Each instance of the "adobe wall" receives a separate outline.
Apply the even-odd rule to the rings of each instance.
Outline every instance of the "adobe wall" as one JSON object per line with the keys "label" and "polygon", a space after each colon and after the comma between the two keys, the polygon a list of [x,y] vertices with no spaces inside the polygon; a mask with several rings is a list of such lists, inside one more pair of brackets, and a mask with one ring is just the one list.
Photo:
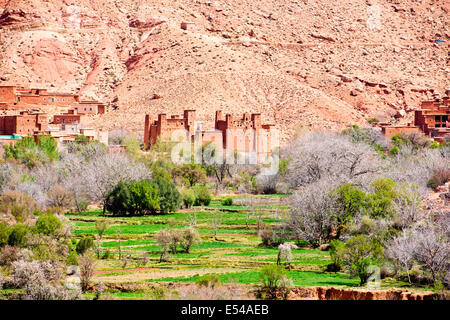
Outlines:
{"label": "adobe wall", "polygon": [[420,132],[420,128],[419,127],[411,126],[410,127],[406,126],[404,127],[383,127],[382,130],[383,134],[389,139],[394,135],[402,133],[407,135],[412,133],[416,133]]}

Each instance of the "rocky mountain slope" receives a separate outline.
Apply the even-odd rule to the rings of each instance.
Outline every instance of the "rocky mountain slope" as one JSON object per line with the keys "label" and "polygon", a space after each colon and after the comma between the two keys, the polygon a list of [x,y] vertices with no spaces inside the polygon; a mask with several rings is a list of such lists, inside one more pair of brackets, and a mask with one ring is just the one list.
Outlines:
{"label": "rocky mountain slope", "polygon": [[[244,112],[262,112],[264,121],[276,123],[285,141],[297,130],[315,128],[337,129],[353,123],[366,124],[368,119],[375,117],[383,121],[389,120],[400,110],[405,110],[407,120],[422,100],[444,93],[449,88],[448,43],[450,36],[448,18],[450,3],[444,0],[344,0],[337,1],[311,0],[253,0],[249,1],[227,0],[143,0],[139,1],[123,0],[0,0],[0,82],[47,87],[51,89],[76,92],[117,105],[118,109],[95,119],[95,126],[109,129],[124,127],[142,133],[145,113],[181,113],[183,109],[198,109],[199,117],[211,125],[216,109],[237,114]],[[185,31],[180,26],[181,22],[193,22]]]}

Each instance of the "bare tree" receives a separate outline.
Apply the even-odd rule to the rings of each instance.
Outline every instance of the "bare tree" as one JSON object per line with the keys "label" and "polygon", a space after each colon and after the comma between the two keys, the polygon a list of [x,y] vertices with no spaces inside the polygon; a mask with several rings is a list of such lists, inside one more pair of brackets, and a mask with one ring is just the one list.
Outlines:
{"label": "bare tree", "polygon": [[280,265],[282,260],[284,260],[288,265],[289,270],[291,270],[291,264],[293,259],[292,250],[293,249],[297,249],[298,247],[294,243],[290,242],[286,242],[284,243],[279,245],[278,250],[279,248],[277,260],[277,265]]}
{"label": "bare tree", "polygon": [[335,186],[333,182],[328,180],[321,180],[302,189],[292,196],[291,201],[292,209],[290,213],[290,218],[288,222],[292,230],[305,240],[309,241],[315,246],[320,246],[325,240],[329,234],[335,222],[335,217],[337,210],[337,203],[334,194],[330,192]]}
{"label": "bare tree", "polygon": [[443,277],[445,272],[450,268],[450,245],[449,240],[439,228],[434,227],[422,227],[415,230],[413,237],[415,244],[414,257],[420,264],[423,268],[430,272],[433,280],[435,283],[439,276]]}
{"label": "bare tree", "polygon": [[410,230],[405,230],[389,244],[386,252],[386,256],[391,259],[394,263],[400,267],[406,272],[409,282],[411,283],[410,275],[409,271],[410,271],[414,264],[414,254],[416,250],[416,243],[413,238],[414,234],[413,230],[409,229]]}
{"label": "bare tree", "polygon": [[214,237],[216,241],[218,240],[217,237],[218,230],[222,224],[223,220],[222,214],[219,212],[215,212],[212,217],[211,220],[211,226],[214,232]]}
{"label": "bare tree", "polygon": [[87,252],[86,252],[78,258],[78,260],[80,271],[80,282],[82,291],[85,292],[88,288],[90,282],[94,274],[95,264],[95,259],[92,254],[93,253]]}
{"label": "bare tree", "polygon": [[92,200],[102,202],[103,204],[103,216],[106,211],[106,197],[109,191],[120,181],[134,181],[150,178],[151,174],[144,164],[136,162],[124,155],[112,154],[106,154],[95,158],[87,164],[85,177],[86,185]]}
{"label": "bare tree", "polygon": [[286,151],[286,156],[291,158],[287,172],[287,181],[295,188],[315,182],[324,178],[343,183],[356,180],[363,181],[382,171],[382,164],[376,152],[364,143],[352,142],[348,136],[332,133],[313,132],[305,135],[296,140],[292,144]]}

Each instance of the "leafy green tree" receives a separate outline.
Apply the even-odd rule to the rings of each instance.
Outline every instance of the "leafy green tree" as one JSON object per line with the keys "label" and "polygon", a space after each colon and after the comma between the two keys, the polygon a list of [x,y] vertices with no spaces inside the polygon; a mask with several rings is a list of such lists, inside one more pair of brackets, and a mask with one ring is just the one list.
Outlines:
{"label": "leafy green tree", "polygon": [[54,233],[62,228],[62,222],[55,216],[51,214],[42,214],[38,219],[36,223],[36,231],[43,234],[48,235],[53,235]]}
{"label": "leafy green tree", "polygon": [[396,189],[397,185],[393,180],[386,178],[380,178],[373,181],[371,185],[374,190],[374,192],[366,196],[366,209],[370,216],[374,218],[383,217],[387,217],[392,216],[393,212],[393,200],[398,197],[398,193]]}
{"label": "leafy green tree", "polygon": [[157,188],[159,196],[159,202],[160,212],[165,214],[171,212],[175,212],[180,208],[181,202],[181,196],[174,183],[166,179],[160,177],[156,177],[158,178],[153,179],[154,186]]}
{"label": "leafy green tree", "polygon": [[11,229],[10,233],[8,237],[8,244],[12,246],[17,246],[21,247],[25,244],[26,238],[27,235],[29,231],[28,227],[24,224],[15,224]]}
{"label": "leafy green tree", "polygon": [[209,190],[206,186],[202,185],[197,185],[193,188],[195,195],[196,199],[194,204],[197,206],[202,205],[208,206],[212,200],[212,196]]}
{"label": "leafy green tree", "polygon": [[127,183],[121,181],[110,191],[106,197],[106,209],[116,215],[125,215],[128,211],[131,206],[132,197]]}
{"label": "leafy green tree", "polygon": [[127,214],[134,215],[136,214],[143,215],[149,212],[153,213],[160,209],[160,200],[158,190],[154,184],[154,183],[148,180],[140,180],[142,181],[122,182],[118,183],[114,189],[107,195],[106,208],[114,214],[117,215],[123,215]]}
{"label": "leafy green tree", "polygon": [[196,198],[195,197],[195,192],[191,189],[183,189],[181,193],[183,203],[185,208],[191,208],[194,203]]}
{"label": "leafy green tree", "polygon": [[199,164],[191,163],[183,164],[172,169],[172,175],[175,177],[180,177],[187,185],[191,187],[198,183],[203,183],[206,179],[206,171]]}
{"label": "leafy green tree", "polygon": [[132,182],[129,184],[129,188],[131,195],[130,207],[129,211],[133,214],[137,214],[142,215],[148,212],[154,213],[160,209],[160,199],[158,190],[151,181],[147,180],[142,180],[138,182]]}
{"label": "leafy green tree", "polygon": [[384,253],[384,248],[377,240],[365,235],[358,235],[351,238],[343,245],[337,246],[335,255],[337,255],[335,259],[344,265],[352,276],[359,276],[361,285],[365,284],[372,273],[369,272],[369,266],[374,265],[379,266],[383,259]]}
{"label": "leafy green tree", "polygon": [[366,195],[365,192],[354,187],[350,184],[345,184],[336,189],[335,192],[337,195],[336,201],[340,207],[341,212],[337,215],[338,223],[343,224],[350,222],[353,217],[358,213],[361,212],[364,207],[366,199]]}

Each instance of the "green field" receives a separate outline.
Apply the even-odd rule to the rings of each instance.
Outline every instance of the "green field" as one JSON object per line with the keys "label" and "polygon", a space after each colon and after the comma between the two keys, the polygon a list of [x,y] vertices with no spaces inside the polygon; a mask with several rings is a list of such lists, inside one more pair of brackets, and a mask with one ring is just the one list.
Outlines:
{"label": "green field", "polygon": [[[106,283],[127,283],[131,282],[160,284],[169,283],[187,283],[194,282],[204,273],[217,273],[223,283],[256,284],[260,283],[259,270],[265,265],[276,264],[278,249],[262,247],[257,226],[273,225],[279,222],[289,208],[281,200],[280,194],[275,196],[253,196],[252,207],[245,207],[240,205],[224,206],[216,199],[206,208],[198,207],[171,214],[137,217],[107,217],[110,225],[104,234],[101,244],[101,255],[108,250],[111,258],[98,260],[95,280],[101,279]],[[287,273],[296,286],[336,286],[345,287],[358,286],[359,280],[342,273],[324,273],[324,268],[331,261],[328,252],[304,247],[293,250],[293,269]],[[194,221],[203,243],[192,246],[190,254],[183,252],[180,247],[178,254],[172,254],[169,260],[163,263],[159,262],[161,251],[154,238],[157,231],[167,228],[183,229]],[[78,238],[87,235],[96,235],[95,220],[103,218],[100,210],[66,215],[74,224],[74,233]],[[223,220],[217,231],[217,239],[211,226],[212,218],[219,214]],[[122,257],[128,257],[129,261],[124,269],[122,261],[118,259],[119,251],[119,231]],[[120,293],[119,298],[133,298],[143,297],[140,293],[130,294]],[[144,265],[138,262],[145,256],[148,262]]]}

